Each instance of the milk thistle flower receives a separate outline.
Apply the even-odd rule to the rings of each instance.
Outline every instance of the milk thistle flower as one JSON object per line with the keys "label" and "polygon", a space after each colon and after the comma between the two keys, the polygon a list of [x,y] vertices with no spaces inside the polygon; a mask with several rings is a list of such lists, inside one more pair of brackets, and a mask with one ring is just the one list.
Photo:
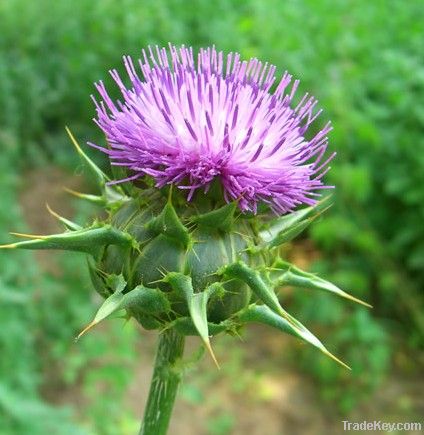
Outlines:
{"label": "milk thistle flower", "polygon": [[326,280],[302,270],[282,259],[279,247],[301,233],[328,205],[328,197],[317,201],[321,190],[330,187],[324,184],[323,178],[334,155],[326,156],[330,123],[314,134],[307,131],[321,112],[316,107],[318,101],[307,95],[294,103],[298,83],[286,72],[278,83],[275,79],[275,67],[254,59],[242,61],[236,52],[225,55],[214,48],[201,49],[195,62],[192,48],[168,48],[150,47],[139,62],[141,79],[130,57],[123,57],[131,85],[128,89],[115,70],[111,72],[122,94],[122,100],[113,101],[101,81],[96,86],[101,98],[99,102],[93,97],[97,112],[96,122],[106,135],[107,145],[90,144],[110,156],[114,176],[112,180],[88,157],[68,130],[71,139],[88,170],[96,178],[99,195],[71,192],[80,198],[98,204],[107,211],[106,217],[84,227],[48,209],[66,228],[65,233],[43,236],[13,233],[30,239],[0,246],[11,249],[61,249],[86,253],[92,282],[96,290],[105,300],[92,320],[79,336],[115,312],[121,311],[147,329],[158,329],[160,333],[154,372],[140,433],[144,435],[164,435],[167,430],[178,386],[184,371],[184,341],[186,335],[198,335],[217,365],[210,338],[222,332],[237,336],[243,326],[252,322],[261,323],[305,341],[343,365],[306,327],[285,310],[275,292],[283,286],[301,287],[328,292],[367,305]]}
{"label": "milk thistle flower", "polygon": [[196,62],[192,48],[170,46],[168,51],[157,46],[142,51],[143,57],[138,64],[145,80],[140,79],[133,61],[129,56],[124,57],[124,62],[131,84],[130,90],[125,86],[115,69],[111,73],[121,92],[123,100],[115,103],[109,95],[102,81],[95,85],[103,101],[99,104],[93,97],[97,110],[96,122],[106,135],[110,149],[93,145],[109,155],[112,164],[127,167],[134,174],[123,181],[149,175],[155,179],[158,189],[170,183],[187,190],[189,201],[197,189],[202,188],[207,191],[214,178],[220,178],[226,201],[238,200],[241,210],[256,212],[258,202],[262,201],[281,214],[291,211],[300,204],[314,205],[318,190],[330,187],[323,184],[322,179],[334,154],[322,161],[328,143],[327,134],[331,129],[330,122],[310,139],[305,137],[311,125],[322,111],[316,110],[317,100],[307,94],[294,106],[293,101],[299,82],[286,72],[277,84],[275,76],[276,67],[253,58],[243,62],[238,53],[229,53],[226,57],[214,48],[200,49]]}

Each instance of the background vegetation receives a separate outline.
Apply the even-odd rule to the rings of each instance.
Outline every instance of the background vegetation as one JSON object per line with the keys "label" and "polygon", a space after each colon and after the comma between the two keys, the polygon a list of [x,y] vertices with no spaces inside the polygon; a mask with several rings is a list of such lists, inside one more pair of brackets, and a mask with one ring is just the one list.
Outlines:
{"label": "background vegetation", "polygon": [[[323,337],[330,349],[353,365],[351,376],[313,351],[290,342],[289,347],[273,344],[269,365],[281,371],[294,370],[313,382],[323,408],[336,406],[340,421],[355,412],[368,397],[392,379],[415,378],[422,363],[423,311],[421,290],[424,283],[424,73],[422,41],[423,6],[420,0],[355,1],[313,0],[210,0],[100,1],[0,0],[0,199],[0,227],[4,239],[7,231],[56,230],[43,208],[48,193],[83,222],[94,210],[75,206],[59,192],[62,185],[82,178],[63,126],[68,124],[81,141],[99,139],[100,133],[91,121],[94,111],[89,95],[94,92],[93,82],[102,79],[111,84],[106,70],[120,66],[123,53],[136,56],[146,44],[182,43],[196,47],[214,44],[220,49],[240,51],[244,57],[254,56],[276,63],[281,73],[286,69],[302,80],[300,90],[314,93],[334,125],[330,146],[339,153],[327,179],[337,186],[332,210],[311,228],[309,235],[287,251],[288,255],[374,305],[372,312],[326,296],[313,297],[306,292],[284,294],[289,308]],[[118,320],[88,336],[75,346],[72,339],[89,319],[98,301],[92,296],[83,257],[56,255],[53,263],[32,253],[0,252],[0,434],[98,434],[134,433],[139,412],[124,403],[134,371],[138,368],[140,332],[131,324],[123,330]],[[204,391],[219,378],[231,383],[235,376],[241,377],[236,393],[252,387],[254,375],[243,366],[259,333],[253,333],[251,347],[239,351],[221,347],[228,367],[217,378],[198,370],[182,390],[186,402],[206,406]],[[229,412],[222,392],[217,392],[202,430],[209,434],[236,433],[238,424]],[[419,417],[419,406],[410,396],[400,406],[400,416]]]}

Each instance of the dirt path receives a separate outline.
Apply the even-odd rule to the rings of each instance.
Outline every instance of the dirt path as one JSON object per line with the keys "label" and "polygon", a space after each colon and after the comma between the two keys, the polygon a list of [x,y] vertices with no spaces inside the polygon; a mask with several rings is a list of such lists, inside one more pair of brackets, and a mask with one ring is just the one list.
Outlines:
{"label": "dirt path", "polygon": [[[234,337],[217,337],[214,341],[214,348],[222,368],[218,372],[206,354],[196,370],[188,374],[182,387],[171,424],[171,434],[176,435],[283,435],[340,435],[343,431],[342,419],[353,422],[372,421],[400,422],[417,421],[424,415],[423,380],[413,376],[409,377],[393,373],[386,383],[348,415],[340,415],[332,404],[323,402],[317,385],[304,374],[295,370],[284,358],[287,349],[296,343],[290,338],[282,338],[260,327],[252,327],[244,336],[244,342],[234,343]],[[140,415],[145,401],[152,369],[146,355],[146,349],[152,362],[154,350],[154,337],[149,333],[143,332],[143,364],[138,365],[134,384],[128,389],[127,406],[133,410],[134,415]],[[199,341],[189,337],[186,356],[195,351]],[[417,435],[423,432],[412,431],[407,433]],[[369,431],[365,433],[382,433]]]}

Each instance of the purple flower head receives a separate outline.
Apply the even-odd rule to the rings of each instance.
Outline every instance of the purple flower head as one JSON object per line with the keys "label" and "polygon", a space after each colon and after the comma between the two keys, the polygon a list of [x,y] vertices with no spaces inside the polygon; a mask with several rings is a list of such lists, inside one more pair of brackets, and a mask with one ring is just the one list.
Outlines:
{"label": "purple flower head", "polygon": [[243,62],[238,53],[223,54],[214,48],[200,49],[196,60],[192,48],[169,46],[169,50],[155,46],[142,51],[143,58],[138,61],[144,80],[140,78],[130,57],[124,56],[124,63],[131,82],[130,89],[125,86],[116,70],[110,71],[122,94],[122,101],[113,102],[103,83],[97,83],[96,87],[102,99],[100,103],[95,101],[97,112],[96,124],[106,133],[109,149],[90,143],[109,155],[112,165],[125,166],[134,174],[121,182],[149,175],[155,178],[157,187],[172,184],[188,191],[188,201],[197,189],[203,188],[206,192],[214,179],[219,178],[227,201],[237,199],[242,210],[256,212],[258,202],[265,201],[275,212],[284,213],[303,203],[312,205],[319,194],[315,190],[331,187],[323,184],[322,177],[329,169],[328,164],[335,154],[322,161],[328,144],[327,134],[331,129],[330,123],[308,140],[305,135],[309,127],[322,111],[316,109],[317,100],[307,94],[294,105],[293,100],[299,81],[292,82],[292,76],[285,72],[278,84],[275,78],[276,67],[253,58]]}

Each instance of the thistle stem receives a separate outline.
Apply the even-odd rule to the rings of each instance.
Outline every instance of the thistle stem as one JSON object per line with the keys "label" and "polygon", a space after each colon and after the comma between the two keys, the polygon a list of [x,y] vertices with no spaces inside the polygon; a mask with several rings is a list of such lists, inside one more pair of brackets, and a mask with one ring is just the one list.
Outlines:
{"label": "thistle stem", "polygon": [[185,337],[172,329],[165,331],[160,335],[157,350],[154,369],[149,393],[142,423],[139,435],[165,435],[167,431],[177,391],[182,375],[181,368],[177,366],[178,361],[183,356]]}

